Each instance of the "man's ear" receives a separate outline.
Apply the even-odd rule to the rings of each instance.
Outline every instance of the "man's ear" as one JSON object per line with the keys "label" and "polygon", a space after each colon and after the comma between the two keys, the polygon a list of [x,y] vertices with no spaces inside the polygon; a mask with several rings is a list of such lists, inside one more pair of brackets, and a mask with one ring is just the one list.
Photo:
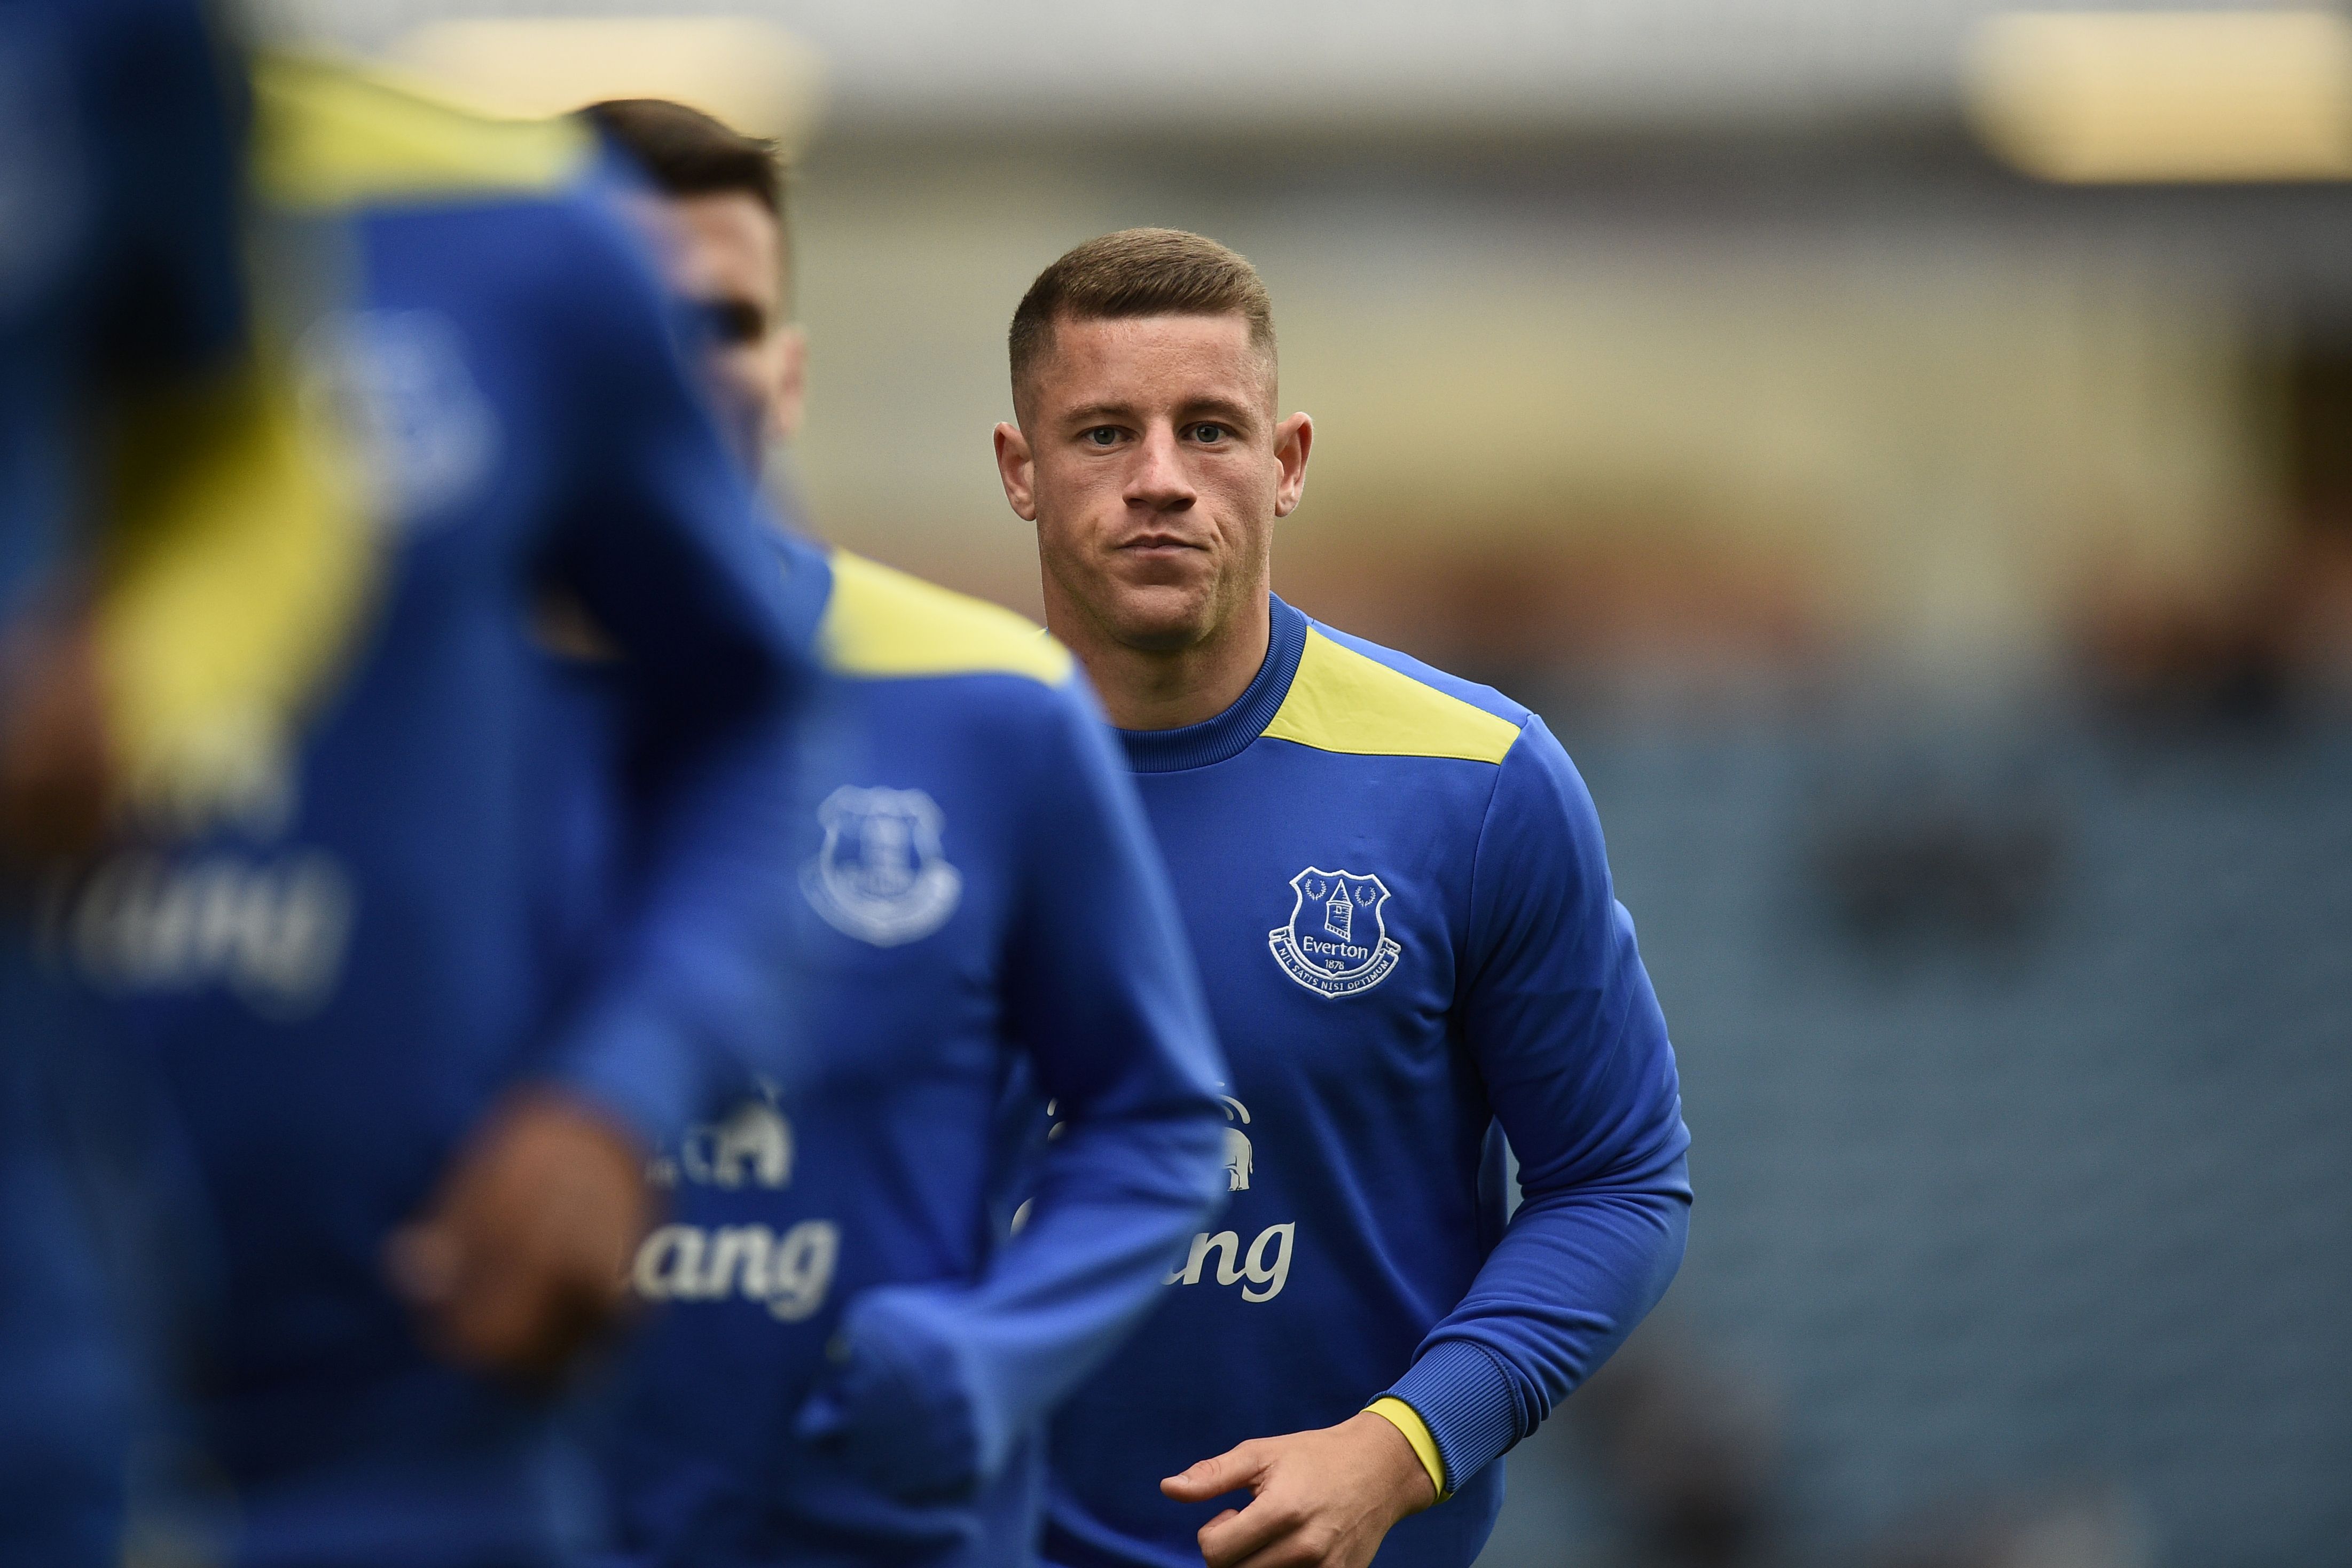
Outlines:
{"label": "man's ear", "polygon": [[1300,411],[1281,421],[1275,431],[1275,452],[1280,469],[1275,509],[1276,517],[1287,517],[1301,501],[1314,432],[1311,416]]}
{"label": "man's ear", "polygon": [[773,347],[776,392],[771,406],[770,437],[789,444],[796,439],[803,422],[805,401],[806,334],[803,329],[797,324],[780,329]]}
{"label": "man's ear", "polygon": [[994,427],[993,439],[997,466],[1009,505],[1025,521],[1035,522],[1037,516],[1034,482],[1034,457],[1025,437],[1017,425],[1003,421]]}

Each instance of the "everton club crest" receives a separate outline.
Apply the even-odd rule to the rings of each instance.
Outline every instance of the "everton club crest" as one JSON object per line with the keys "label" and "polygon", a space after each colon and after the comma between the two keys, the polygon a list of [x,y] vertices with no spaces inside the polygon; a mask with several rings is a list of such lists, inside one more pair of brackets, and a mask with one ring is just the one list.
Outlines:
{"label": "everton club crest", "polygon": [[1381,908],[1391,895],[1378,877],[1309,868],[1290,879],[1296,900],[1290,921],[1268,933],[1274,956],[1291,979],[1324,996],[1335,998],[1365,991],[1380,983],[1395,965],[1402,952],[1398,942],[1386,935]]}
{"label": "everton club crest", "polygon": [[945,860],[941,847],[942,813],[924,791],[843,786],[825,798],[818,813],[824,837],[817,858],[803,868],[801,880],[805,896],[822,918],[844,933],[877,946],[896,946],[928,936],[944,922],[961,900],[961,874]]}

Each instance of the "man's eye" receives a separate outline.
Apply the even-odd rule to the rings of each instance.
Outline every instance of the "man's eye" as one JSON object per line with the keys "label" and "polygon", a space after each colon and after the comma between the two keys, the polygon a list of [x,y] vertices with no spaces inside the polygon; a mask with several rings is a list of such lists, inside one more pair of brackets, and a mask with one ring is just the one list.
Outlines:
{"label": "man's eye", "polygon": [[714,341],[722,345],[733,346],[755,342],[766,334],[765,315],[758,306],[740,300],[714,300],[704,302],[701,307],[707,331]]}
{"label": "man's eye", "polygon": [[1222,425],[1203,422],[1191,427],[1191,433],[1194,440],[1203,444],[1214,444],[1225,438],[1228,433]]}
{"label": "man's eye", "polygon": [[1083,438],[1090,443],[1098,447],[1108,447],[1115,444],[1118,438],[1117,427],[1106,426],[1097,426],[1085,432]]}

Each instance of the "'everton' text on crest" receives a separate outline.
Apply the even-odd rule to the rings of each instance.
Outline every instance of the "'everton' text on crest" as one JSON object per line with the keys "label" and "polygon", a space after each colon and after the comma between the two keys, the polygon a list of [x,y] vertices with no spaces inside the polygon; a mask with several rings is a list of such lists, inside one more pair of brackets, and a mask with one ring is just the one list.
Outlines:
{"label": "'everton' text on crest", "polygon": [[1361,992],[1380,983],[1396,964],[1401,953],[1399,943],[1387,936],[1381,910],[1391,894],[1378,877],[1309,868],[1291,879],[1295,904],[1289,921],[1269,932],[1269,945],[1276,959],[1293,980],[1323,996],[1335,998]]}

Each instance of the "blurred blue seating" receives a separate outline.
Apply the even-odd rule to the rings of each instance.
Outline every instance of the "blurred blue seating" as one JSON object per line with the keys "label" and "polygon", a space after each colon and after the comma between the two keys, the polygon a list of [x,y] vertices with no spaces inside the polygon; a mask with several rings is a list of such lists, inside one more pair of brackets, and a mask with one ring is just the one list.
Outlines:
{"label": "blurred blue seating", "polygon": [[[1699,1194],[1687,1263],[1665,1309],[1696,1342],[1773,1391],[1780,1430],[1779,1548],[1801,1561],[1874,1561],[1871,1543],[1938,1507],[2076,1488],[2122,1498],[2156,1568],[2341,1564],[2352,1554],[2352,732],[2320,725],[2254,737],[2116,737],[2067,714],[1950,722],[1580,723],[1571,712],[1557,724],[1599,799],[1615,870],[1678,1043]],[[2048,864],[1993,929],[1935,916],[1965,898],[1900,879],[1964,877],[1967,853],[1906,856],[1906,826],[1958,821],[1992,844],[2042,834]],[[1894,846],[1895,892],[1874,882],[1859,930],[1834,868],[1856,842]],[[1557,1443],[1515,1468],[1514,1489],[1546,1489]]]}

